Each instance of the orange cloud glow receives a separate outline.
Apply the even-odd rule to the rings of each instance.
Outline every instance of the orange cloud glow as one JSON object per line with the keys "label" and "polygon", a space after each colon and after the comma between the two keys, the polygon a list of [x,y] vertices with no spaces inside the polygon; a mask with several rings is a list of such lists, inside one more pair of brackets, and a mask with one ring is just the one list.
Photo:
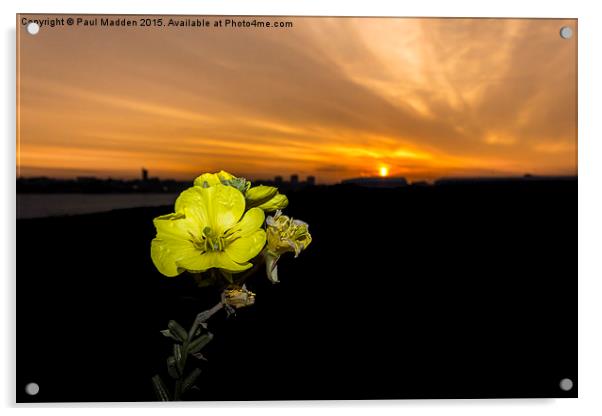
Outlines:
{"label": "orange cloud glow", "polygon": [[23,26],[18,28],[18,175],[68,177],[83,175],[134,177],[143,165],[162,178],[191,179],[200,172],[224,169],[253,179],[293,174],[315,175],[320,183],[333,183],[349,177],[380,175],[384,166],[389,176],[404,176],[412,180],[433,179],[443,176],[549,174],[577,174],[576,97],[577,39],[563,40],[557,33],[564,24],[577,29],[575,20],[543,19],[420,19],[376,18],[289,18],[295,27],[282,29],[59,27],[42,29],[37,36],[27,35]]}

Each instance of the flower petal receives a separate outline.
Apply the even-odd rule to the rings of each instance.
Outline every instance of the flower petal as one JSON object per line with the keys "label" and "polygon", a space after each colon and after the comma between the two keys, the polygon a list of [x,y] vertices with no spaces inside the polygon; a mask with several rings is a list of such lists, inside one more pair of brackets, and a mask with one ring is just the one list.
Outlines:
{"label": "flower petal", "polygon": [[201,272],[213,268],[218,268],[233,272],[238,272],[246,270],[253,266],[251,263],[244,263],[240,264],[231,259],[225,252],[219,252],[206,252],[195,257],[189,257],[180,262],[179,265],[188,270],[195,272]]}
{"label": "flower petal", "polygon": [[210,222],[211,220],[208,209],[210,195],[208,191],[211,188],[205,188],[194,186],[183,191],[176,200],[175,205],[175,209],[176,213],[180,213],[185,215],[196,223],[197,228],[200,233],[205,226],[211,226]]}
{"label": "flower petal", "polygon": [[266,232],[262,229],[257,229],[256,231],[247,236],[238,238],[226,246],[225,253],[234,261],[240,263],[246,262],[258,255],[266,244]]}
{"label": "flower petal", "polygon": [[218,184],[221,184],[221,181],[218,175],[213,173],[205,173],[195,178],[194,183],[193,181],[194,186],[203,187],[201,188],[207,187],[214,186]]}
{"label": "flower petal", "polygon": [[198,237],[200,231],[197,224],[192,217],[188,217],[182,212],[178,213],[173,213],[157,217],[152,221],[157,231],[157,238],[167,238],[188,240],[192,237]]}
{"label": "flower petal", "polygon": [[217,185],[210,188],[202,188],[209,195],[207,208],[209,215],[209,220],[213,229],[220,235],[233,226],[241,219],[245,209],[245,199],[242,193],[233,187],[222,185]]}
{"label": "flower petal", "polygon": [[220,184],[224,181],[231,180],[235,178],[233,175],[225,171],[221,170],[220,172],[214,173],[205,173],[197,177],[194,181],[194,186],[205,187],[209,187],[214,186]]}
{"label": "flower petal", "polygon": [[241,192],[232,187],[220,184],[206,188],[194,186],[182,192],[176,201],[175,206],[176,212],[183,213],[195,221],[198,229],[201,231],[207,226],[211,227],[216,233],[221,234],[226,230],[233,226],[241,217],[245,208],[245,199]]}
{"label": "flower petal", "polygon": [[182,262],[199,256],[200,252],[196,249],[191,241],[175,239],[168,239],[154,238],[151,244],[151,257],[154,264],[161,274],[169,277],[173,277],[180,274],[185,270],[181,266]]}
{"label": "flower petal", "polygon": [[218,176],[221,181],[230,180],[235,179],[235,176],[223,170],[219,170],[221,171],[216,174]]}
{"label": "flower petal", "polygon": [[194,220],[185,216],[183,213],[174,213],[158,217],[153,220],[157,233],[156,237],[151,244],[151,257],[158,270],[163,274],[170,277],[180,274],[183,270],[178,267],[178,263],[183,259],[190,257],[198,256],[199,252],[195,247],[193,241],[198,236],[198,228]]}
{"label": "flower petal", "polygon": [[259,208],[251,208],[246,212],[241,220],[234,226],[227,231],[228,239],[234,239],[240,237],[244,237],[251,234],[262,226],[265,218],[264,212]]}

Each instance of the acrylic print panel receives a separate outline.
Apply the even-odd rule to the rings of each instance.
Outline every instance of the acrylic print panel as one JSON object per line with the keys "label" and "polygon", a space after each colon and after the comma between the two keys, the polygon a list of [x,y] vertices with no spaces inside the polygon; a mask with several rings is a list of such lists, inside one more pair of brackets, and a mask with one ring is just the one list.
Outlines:
{"label": "acrylic print panel", "polygon": [[577,21],[572,19],[490,19],[65,15],[18,15],[17,286],[17,401],[22,402],[78,402],[178,400],[399,399],[577,397]]}

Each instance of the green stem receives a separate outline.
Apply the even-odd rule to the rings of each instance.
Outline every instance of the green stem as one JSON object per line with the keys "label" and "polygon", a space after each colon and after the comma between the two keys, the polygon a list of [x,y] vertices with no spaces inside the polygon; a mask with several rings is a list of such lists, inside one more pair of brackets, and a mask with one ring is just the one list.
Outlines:
{"label": "green stem", "polygon": [[199,326],[200,325],[205,322],[218,311],[224,307],[223,303],[221,301],[210,309],[199,313],[195,319],[192,326],[189,331],[187,339],[184,342],[182,346],[182,357],[179,366],[181,373],[180,377],[176,381],[174,396],[174,401],[179,401],[181,397],[184,377],[183,376],[188,354],[188,348],[190,341],[194,336]]}
{"label": "green stem", "polygon": [[248,278],[256,272],[260,267],[264,265],[265,261],[265,257],[261,254],[259,260],[252,268],[245,272],[241,274],[241,276],[237,279],[236,280],[236,284],[241,287],[247,279]]}

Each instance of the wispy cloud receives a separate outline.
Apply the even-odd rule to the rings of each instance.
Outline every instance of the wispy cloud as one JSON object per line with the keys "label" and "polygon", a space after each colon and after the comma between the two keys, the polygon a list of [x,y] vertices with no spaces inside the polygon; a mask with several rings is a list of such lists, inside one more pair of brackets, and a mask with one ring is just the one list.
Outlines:
{"label": "wispy cloud", "polygon": [[134,176],[141,165],[164,177],[192,178],[201,170],[226,169],[256,178],[284,174],[316,175],[323,182],[334,182],[346,177],[375,174],[380,165],[387,165],[393,174],[419,179],[449,175],[547,173],[576,173],[576,40],[561,40],[557,28],[574,20],[295,18],[293,30],[187,30],[127,29],[108,31],[101,28],[57,28],[35,37],[23,37],[20,43],[20,174],[58,173]]}

